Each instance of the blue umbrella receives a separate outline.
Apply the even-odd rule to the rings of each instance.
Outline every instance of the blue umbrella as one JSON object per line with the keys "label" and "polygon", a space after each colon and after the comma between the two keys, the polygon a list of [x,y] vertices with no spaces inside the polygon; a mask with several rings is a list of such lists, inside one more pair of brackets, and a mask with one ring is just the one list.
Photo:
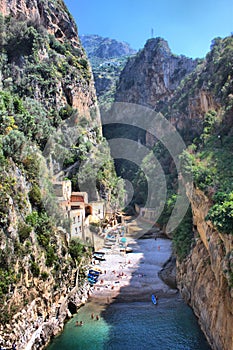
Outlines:
{"label": "blue umbrella", "polygon": [[123,237],[122,239],[121,237],[121,242],[124,243],[126,243],[127,239]]}

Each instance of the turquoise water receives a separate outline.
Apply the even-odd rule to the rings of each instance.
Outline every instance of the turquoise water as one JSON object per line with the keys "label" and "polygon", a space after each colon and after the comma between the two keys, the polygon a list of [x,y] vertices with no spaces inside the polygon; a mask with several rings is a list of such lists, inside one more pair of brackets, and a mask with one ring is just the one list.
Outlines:
{"label": "turquoise water", "polygon": [[[158,305],[156,306],[149,302],[115,303],[108,305],[106,309],[90,302],[80,309],[77,315],[70,321],[66,325],[62,334],[54,339],[47,350],[129,350],[158,350],[211,350],[205,338],[198,325],[197,320],[192,311],[183,301],[176,297],[176,298],[160,300]],[[100,320],[91,319],[91,312],[100,314]],[[82,327],[75,326],[77,320],[84,323]]]}

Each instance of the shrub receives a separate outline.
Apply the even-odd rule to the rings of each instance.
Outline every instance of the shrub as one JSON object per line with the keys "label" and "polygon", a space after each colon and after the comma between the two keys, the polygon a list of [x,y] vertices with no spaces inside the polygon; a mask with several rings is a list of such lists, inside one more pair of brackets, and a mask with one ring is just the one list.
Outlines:
{"label": "shrub", "polygon": [[59,53],[63,55],[65,55],[66,51],[66,47],[57,40],[56,39],[54,36],[54,35],[49,34],[49,40],[50,40],[49,44],[52,49]]}
{"label": "shrub", "polygon": [[30,234],[32,230],[32,227],[26,224],[22,223],[20,223],[18,229],[18,233],[20,242],[23,243],[28,237],[29,239]]}
{"label": "shrub", "polygon": [[211,221],[216,228],[217,229],[222,233],[229,234],[233,234],[233,192],[229,193],[229,194],[221,192],[218,192],[214,195],[214,199],[215,203],[211,208],[206,218],[206,220],[211,220]]}
{"label": "shrub", "polygon": [[34,154],[31,154],[24,158],[22,162],[25,170],[26,170],[28,176],[30,180],[38,180],[40,167],[40,163],[38,160],[38,155]]}
{"label": "shrub", "polygon": [[84,246],[79,239],[73,239],[70,241],[69,248],[69,253],[73,260],[80,262],[82,256],[84,251]]}
{"label": "shrub", "polygon": [[46,249],[46,266],[51,267],[52,267],[57,258],[55,254],[55,250],[53,246],[48,246]]}
{"label": "shrub", "polygon": [[192,219],[192,212],[190,207],[184,218],[177,228],[173,233],[173,235],[172,239],[175,252],[179,261],[182,261],[189,253],[190,252],[191,246],[193,239],[193,235],[192,224],[193,226]]}
{"label": "shrub", "polygon": [[41,271],[41,277],[43,281],[46,281],[48,279],[49,275],[48,273],[43,271],[42,273]]}
{"label": "shrub", "polygon": [[23,133],[17,130],[12,130],[9,134],[4,137],[2,142],[4,155],[7,157],[13,157],[11,158],[17,162],[18,162],[22,159],[25,151],[25,145],[27,142],[25,137]]}
{"label": "shrub", "polygon": [[38,212],[34,211],[26,217],[26,223],[34,227],[37,235],[37,239],[39,244],[44,248],[47,250],[49,245],[50,239],[50,235],[52,231],[53,227],[53,224],[51,219],[47,214],[43,212],[38,214]]}
{"label": "shrub", "polygon": [[38,185],[37,184],[33,184],[31,189],[28,194],[29,198],[30,201],[33,207],[36,207],[41,210],[42,208],[42,198],[41,191]]}
{"label": "shrub", "polygon": [[67,104],[64,108],[63,106],[59,111],[59,114],[62,120],[68,119],[68,118],[72,117],[76,110],[71,107],[71,106]]}
{"label": "shrub", "polygon": [[39,277],[40,273],[40,269],[37,263],[33,261],[31,263],[30,269],[34,277]]}
{"label": "shrub", "polygon": [[0,268],[0,297],[4,296],[3,295],[8,293],[9,287],[10,285],[16,281],[16,277],[15,276],[14,271],[10,270],[11,269],[7,270],[2,268]]}
{"label": "shrub", "polygon": [[80,59],[79,60],[80,65],[84,67],[84,69],[87,69],[88,67],[88,61],[85,59],[82,58]]}
{"label": "shrub", "polygon": [[37,227],[39,219],[39,216],[37,212],[35,211],[34,211],[26,217],[26,223],[34,227]]}

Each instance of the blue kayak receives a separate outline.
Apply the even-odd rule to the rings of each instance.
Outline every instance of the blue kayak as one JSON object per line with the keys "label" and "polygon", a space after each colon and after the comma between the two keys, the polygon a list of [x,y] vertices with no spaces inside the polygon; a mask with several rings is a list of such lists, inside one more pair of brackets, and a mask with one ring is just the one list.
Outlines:
{"label": "blue kayak", "polygon": [[152,302],[155,306],[157,304],[157,300],[154,294],[152,294],[151,298],[152,300]]}

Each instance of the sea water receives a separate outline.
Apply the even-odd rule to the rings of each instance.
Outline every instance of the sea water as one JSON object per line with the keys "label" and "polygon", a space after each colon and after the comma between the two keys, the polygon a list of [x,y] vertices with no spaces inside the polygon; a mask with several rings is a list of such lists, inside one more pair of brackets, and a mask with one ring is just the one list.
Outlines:
{"label": "sea water", "polygon": [[[106,307],[102,307],[90,302],[80,309],[78,313],[65,326],[63,333],[54,339],[47,349],[48,350],[145,350],[211,350],[198,324],[197,320],[192,311],[180,298],[175,297],[168,299],[160,299],[158,305],[153,305],[151,301],[145,302],[118,302],[110,304]],[[99,320],[90,318],[92,313],[98,314],[100,316]],[[83,326],[76,326],[76,321],[83,321]]]}

